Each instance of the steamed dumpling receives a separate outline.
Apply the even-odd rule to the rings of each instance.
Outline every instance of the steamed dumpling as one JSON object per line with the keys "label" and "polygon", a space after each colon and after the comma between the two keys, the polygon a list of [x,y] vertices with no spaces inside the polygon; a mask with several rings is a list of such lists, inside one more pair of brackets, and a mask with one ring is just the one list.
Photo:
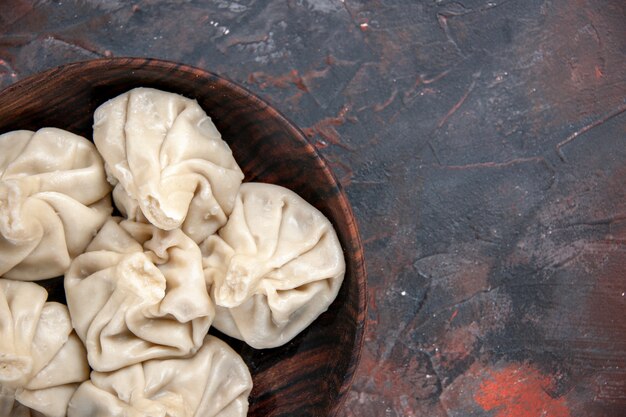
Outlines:
{"label": "steamed dumpling", "polygon": [[232,155],[231,151],[210,119],[195,100],[188,99],[179,95],[148,88],[136,88],[104,103],[96,111],[94,117],[94,141],[105,161],[109,179],[114,186],[113,198],[120,211],[131,220],[142,221],[146,220],[165,231],[180,228],[196,242],[200,242],[213,233],[224,224],[233,207],[236,194],[243,178],[243,174]]}
{"label": "steamed dumpling", "polygon": [[89,378],[89,370],[85,350],[81,342],[73,331],[67,307],[55,302],[46,302],[47,294],[45,289],[34,283],[0,279],[0,416],[13,417],[43,416],[50,417],[62,417],[66,415],[67,406],[78,385]]}
{"label": "steamed dumpling", "polygon": [[241,187],[232,213],[226,225],[215,235],[209,237],[201,246],[205,274],[216,308],[216,315],[213,326],[227,335],[243,340],[254,348],[270,348],[285,344],[305,328],[327,309],[337,295],[345,274],[345,263],[342,249],[332,225],[324,215],[292,191],[276,185],[257,183],[244,183]]}
{"label": "steamed dumpling", "polygon": [[68,417],[245,417],[248,409],[248,397],[252,388],[252,380],[248,369],[239,355],[223,342],[212,336],[206,336],[203,346],[194,357],[183,359],[153,360],[138,364],[110,373],[92,372],[91,379],[80,386],[71,400],[68,410]]}
{"label": "steamed dumpling", "polygon": [[107,182],[102,160],[93,144],[84,138],[56,128],[45,128],[35,132],[20,130],[0,135],[0,276],[11,279],[35,281],[62,275],[69,266],[71,260],[82,252],[110,214],[112,209],[109,194],[111,190]]}
{"label": "steamed dumpling", "polygon": [[113,218],[106,223],[83,254],[75,259],[65,277],[65,287],[68,306],[77,333],[87,348],[89,363],[94,370],[108,372],[149,359],[182,356],[193,353],[199,349],[214,317],[214,306],[208,295],[203,275],[201,256],[198,246],[179,229],[168,231],[160,230],[151,225],[132,222]]}

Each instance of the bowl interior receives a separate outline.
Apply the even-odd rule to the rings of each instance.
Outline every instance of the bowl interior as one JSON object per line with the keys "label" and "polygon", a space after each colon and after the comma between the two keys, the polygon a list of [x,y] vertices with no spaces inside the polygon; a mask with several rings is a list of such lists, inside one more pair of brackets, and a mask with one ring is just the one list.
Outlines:
{"label": "bowl interior", "polygon": [[[334,224],[345,252],[347,267],[345,281],[337,298],[328,311],[321,316],[306,330],[285,346],[266,350],[255,350],[241,342],[218,334],[240,353],[250,368],[255,383],[250,399],[250,416],[331,416],[337,413],[349,388],[360,353],[364,325],[366,284],[362,249],[354,217],[343,193],[326,165],[299,130],[266,103],[239,86],[219,76],[194,68],[157,60],[113,58],[66,65],[28,78],[4,90],[0,95],[0,133],[20,129],[36,130],[43,127],[58,127],[91,139],[93,111],[103,102],[134,87],[153,87],[195,98],[210,116],[231,148],[248,181],[270,182],[292,189],[323,212]],[[64,300],[61,280],[57,279],[46,282],[53,299]]]}

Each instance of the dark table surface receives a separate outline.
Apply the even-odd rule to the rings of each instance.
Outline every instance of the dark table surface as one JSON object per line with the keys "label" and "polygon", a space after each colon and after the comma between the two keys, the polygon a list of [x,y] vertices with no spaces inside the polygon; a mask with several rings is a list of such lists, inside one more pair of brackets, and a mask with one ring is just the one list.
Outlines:
{"label": "dark table surface", "polygon": [[369,275],[369,311],[363,356],[342,416],[440,416],[551,417],[626,416],[626,3],[620,0],[403,0],[243,0],[237,1],[3,0],[0,5],[0,86],[6,86],[29,75],[60,64],[107,56],[146,56],[177,61],[219,73],[261,95],[300,126],[330,164],[348,194],[360,224]]}

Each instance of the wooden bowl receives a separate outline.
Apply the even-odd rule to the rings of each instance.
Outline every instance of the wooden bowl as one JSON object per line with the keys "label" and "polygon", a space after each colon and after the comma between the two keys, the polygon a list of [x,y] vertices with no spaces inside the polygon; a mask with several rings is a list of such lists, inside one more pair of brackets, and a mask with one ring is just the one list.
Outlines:
{"label": "wooden bowl", "polygon": [[[221,335],[244,359],[250,368],[255,383],[250,399],[250,416],[260,417],[333,416],[337,414],[349,389],[362,345],[366,307],[366,277],[361,243],[353,213],[339,184],[325,163],[299,130],[275,109],[245,89],[219,76],[196,68],[158,60],[113,58],[71,64],[53,69],[22,80],[0,93],[0,133],[20,129],[36,130],[43,127],[58,127],[91,139],[93,112],[100,104],[132,88],[141,86],[157,88],[195,98],[210,116],[230,146],[248,181],[270,182],[290,188],[322,211],[334,224],[345,252],[347,267],[345,280],[337,298],[330,308],[307,329],[289,343],[281,347],[267,350],[255,350],[236,340]],[[60,278],[48,282],[51,298],[64,299]]]}

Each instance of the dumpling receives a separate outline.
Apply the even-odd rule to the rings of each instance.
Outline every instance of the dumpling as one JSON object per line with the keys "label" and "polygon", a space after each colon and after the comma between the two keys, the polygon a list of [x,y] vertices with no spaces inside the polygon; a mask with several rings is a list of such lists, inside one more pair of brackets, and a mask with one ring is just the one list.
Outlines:
{"label": "dumpling", "polygon": [[88,379],[90,370],[87,363],[86,352],[81,342],[73,331],[67,307],[55,302],[46,302],[47,294],[45,289],[34,283],[0,279],[0,416],[11,417],[33,416],[62,417],[66,415],[68,402],[80,383]]}
{"label": "dumpling", "polygon": [[200,242],[213,233],[224,224],[233,207],[236,194],[243,178],[243,174],[236,162],[229,147],[222,139],[215,126],[196,101],[171,93],[148,88],[136,88],[104,103],[96,111],[94,117],[94,142],[104,159],[109,178],[114,187],[113,198],[120,211],[131,220],[142,221],[146,220],[165,231],[180,228],[196,242]]}
{"label": "dumpling", "polygon": [[39,280],[62,275],[69,266],[72,259],[82,252],[111,213],[110,191],[102,161],[93,144],[84,138],[56,128],[45,128],[35,132],[21,130],[0,135],[0,276],[16,280]]}
{"label": "dumpling", "polygon": [[65,276],[64,282],[68,307],[77,333],[87,348],[89,363],[94,370],[108,372],[143,361],[156,358],[185,356],[199,349],[214,317],[214,306],[208,294],[203,274],[201,256],[198,246],[179,229],[168,231],[159,230],[153,226],[112,218],[103,227],[84,253],[74,260]]}
{"label": "dumpling", "polygon": [[305,328],[327,309],[337,295],[345,273],[345,262],[342,249],[332,225],[324,215],[292,191],[276,185],[257,183],[244,183],[241,187],[231,216],[218,235],[212,235],[201,244],[205,276],[217,309],[213,326],[227,335],[243,340],[254,348],[270,348],[285,344]]}
{"label": "dumpling", "polygon": [[131,366],[111,373],[92,372],[91,379],[80,386],[71,400],[68,409],[68,417],[242,417],[246,416],[248,408],[248,397],[252,388],[252,379],[247,367],[239,355],[225,343],[215,337],[207,335],[202,347],[195,356],[184,359],[153,360]]}

